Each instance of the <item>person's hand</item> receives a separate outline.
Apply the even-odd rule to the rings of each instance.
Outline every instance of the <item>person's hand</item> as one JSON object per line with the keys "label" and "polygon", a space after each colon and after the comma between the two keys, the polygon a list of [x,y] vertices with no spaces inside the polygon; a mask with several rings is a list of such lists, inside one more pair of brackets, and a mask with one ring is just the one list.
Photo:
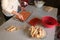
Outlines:
{"label": "person's hand", "polygon": [[18,19],[23,20],[24,20],[23,16],[20,14],[18,15],[16,15]]}
{"label": "person's hand", "polygon": [[17,11],[12,11],[12,14],[17,15],[15,16],[19,19],[24,20],[22,15],[16,12]]}

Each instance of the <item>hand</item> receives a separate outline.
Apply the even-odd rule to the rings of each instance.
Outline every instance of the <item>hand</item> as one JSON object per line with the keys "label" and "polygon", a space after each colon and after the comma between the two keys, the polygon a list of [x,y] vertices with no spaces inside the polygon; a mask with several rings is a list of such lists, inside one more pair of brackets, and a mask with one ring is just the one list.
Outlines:
{"label": "hand", "polygon": [[12,14],[16,15],[16,17],[22,20],[24,20],[22,15],[18,13],[15,11],[13,11]]}
{"label": "hand", "polygon": [[23,16],[20,14],[16,16],[21,20],[24,20]]}

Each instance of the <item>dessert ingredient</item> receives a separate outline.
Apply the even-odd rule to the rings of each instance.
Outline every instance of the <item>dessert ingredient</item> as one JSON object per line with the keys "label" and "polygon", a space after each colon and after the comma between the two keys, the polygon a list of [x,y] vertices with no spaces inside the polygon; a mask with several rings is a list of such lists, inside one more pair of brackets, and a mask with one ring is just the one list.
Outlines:
{"label": "dessert ingredient", "polygon": [[49,6],[45,6],[44,9],[45,11],[49,12],[53,10],[53,7]]}
{"label": "dessert ingredient", "polygon": [[34,18],[30,20],[29,23],[30,25],[35,26],[36,24],[40,24],[41,22],[42,21],[38,18]]}
{"label": "dessert ingredient", "polygon": [[45,31],[42,27],[36,26],[32,26],[29,28],[30,34],[31,37],[40,38],[44,38],[46,36],[46,32]]}
{"label": "dessert ingredient", "polygon": [[9,26],[11,27],[6,28],[7,31],[12,32],[18,29],[14,26]]}

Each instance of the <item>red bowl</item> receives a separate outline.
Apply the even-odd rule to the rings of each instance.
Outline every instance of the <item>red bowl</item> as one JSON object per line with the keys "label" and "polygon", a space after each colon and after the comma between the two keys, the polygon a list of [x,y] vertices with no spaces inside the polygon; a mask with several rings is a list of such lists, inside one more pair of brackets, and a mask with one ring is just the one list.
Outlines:
{"label": "red bowl", "polygon": [[42,23],[45,27],[50,28],[57,26],[58,24],[57,20],[52,17],[48,16],[44,16],[46,17],[42,17]]}
{"label": "red bowl", "polygon": [[41,20],[38,18],[34,18],[30,20],[29,23],[30,25],[34,26],[41,23]]}

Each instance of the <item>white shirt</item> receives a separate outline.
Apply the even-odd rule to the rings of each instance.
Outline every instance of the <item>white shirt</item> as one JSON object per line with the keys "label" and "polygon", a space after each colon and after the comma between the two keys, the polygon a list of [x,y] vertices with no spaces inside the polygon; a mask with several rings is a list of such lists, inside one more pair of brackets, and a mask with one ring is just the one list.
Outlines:
{"label": "white shirt", "polygon": [[2,0],[2,7],[4,15],[8,16],[12,16],[14,15],[10,13],[13,11],[13,10],[17,12],[18,10],[18,6],[20,6],[20,4],[18,0]]}

